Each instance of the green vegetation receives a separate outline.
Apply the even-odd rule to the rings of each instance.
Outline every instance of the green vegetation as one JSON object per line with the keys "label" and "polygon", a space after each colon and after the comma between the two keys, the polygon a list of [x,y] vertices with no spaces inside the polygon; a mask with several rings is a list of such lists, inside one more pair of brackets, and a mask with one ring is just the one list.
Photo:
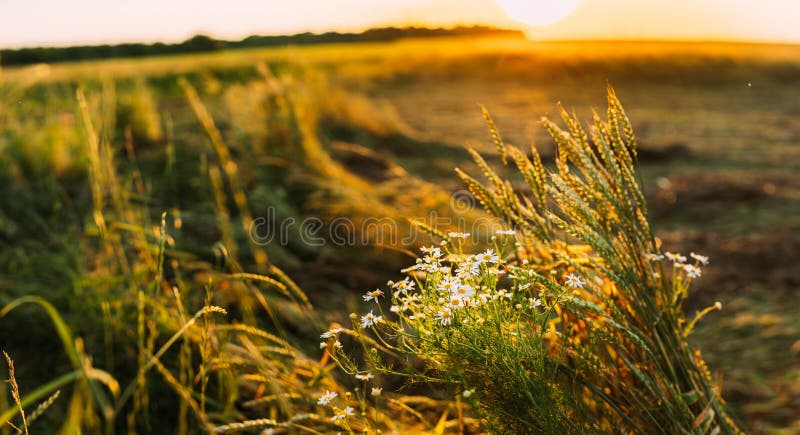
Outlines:
{"label": "green vegetation", "polygon": [[[639,140],[638,163],[653,229],[622,232],[637,241],[652,232],[665,251],[699,252],[712,257],[683,303],[666,310],[675,325],[718,300],[724,306],[696,324],[689,343],[701,349],[713,377],[691,370],[676,389],[656,390],[617,384],[605,404],[621,406],[618,395],[628,387],[641,401],[663,393],[675,406],[655,414],[607,413],[602,426],[628,414],[636,428],[653,418],[662,427],[681,424],[709,409],[699,424],[728,427],[713,387],[718,385],[743,429],[757,433],[790,433],[798,427],[800,327],[796,313],[797,272],[791,255],[800,245],[800,199],[797,112],[800,60],[791,46],[604,43],[528,43],[519,39],[445,39],[256,49],[5,69],[0,77],[0,258],[0,346],[14,362],[16,383],[31,433],[58,426],[65,432],[194,433],[216,425],[218,431],[291,426],[295,432],[341,430],[318,400],[326,391],[339,392],[340,413],[349,405],[388,431],[473,432],[506,425],[505,420],[478,418],[504,406],[463,373],[453,389],[438,392],[425,383],[404,384],[401,376],[383,375],[366,382],[342,374],[319,347],[319,332],[348,322],[346,313],[359,310],[362,292],[394,279],[427,237],[405,246],[382,238],[369,218],[423,219],[432,212],[469,223],[488,218],[482,210],[453,207],[450,194],[464,187],[452,170],[482,171],[462,145],[469,143],[486,156],[495,149],[476,102],[487,106],[510,148],[534,141],[545,162],[555,155],[545,132],[531,123],[554,109],[558,98],[582,116],[604,103],[607,80],[615,86],[632,118]],[[555,320],[582,314],[605,326],[590,305],[556,304],[564,273],[576,273],[589,283],[580,300],[601,301],[605,284],[625,288],[599,266],[622,267],[634,281],[651,279],[653,270],[625,269],[650,249],[617,248],[626,258],[610,261],[574,252],[558,265],[557,285],[543,295],[531,328],[544,323],[544,306],[553,307]],[[352,221],[367,243],[313,245],[302,241],[309,227],[289,226],[287,242],[258,243],[250,229],[272,213],[277,221],[319,219],[321,236],[343,216]],[[542,384],[542,395],[566,400],[551,410],[588,416],[594,404],[570,399],[577,390]],[[513,190],[530,199],[535,191],[503,158],[485,157]],[[23,425],[13,392],[0,394],[0,421]],[[652,349],[648,327],[634,334],[645,341],[623,343],[643,363],[659,365],[636,351]],[[570,371],[597,349],[598,327],[577,338],[588,344]],[[674,295],[671,285],[649,282],[640,295]],[[636,310],[609,317],[623,327],[642,324]],[[540,346],[565,334],[563,319],[552,337],[544,334],[530,357],[545,356]],[[572,211],[556,207],[579,203],[552,198],[552,210],[564,220]],[[536,271],[548,263],[532,252],[527,270]],[[342,333],[340,339],[348,353],[359,340]],[[640,373],[658,386],[662,370]],[[548,237],[570,246],[583,238]],[[546,234],[532,234],[525,244],[538,245]],[[415,230],[398,224],[399,238]],[[508,262],[511,247],[496,248]],[[681,336],[673,349],[689,349]],[[366,394],[373,387],[384,387],[377,397]],[[558,156],[579,156],[579,147]],[[601,358],[601,367],[621,367]],[[580,366],[589,377],[597,367]]]}
{"label": "green vegetation", "polygon": [[467,36],[481,36],[524,37],[521,31],[478,26],[466,27],[462,26],[448,29],[440,28],[422,28],[412,27],[402,28],[390,27],[369,29],[360,33],[350,33],[328,32],[320,34],[307,33],[269,36],[251,35],[239,41],[230,41],[215,39],[206,35],[196,35],[182,42],[173,44],[157,43],[152,44],[136,43],[129,43],[114,45],[79,46],[63,47],[43,47],[0,50],[0,65],[10,66],[19,65],[127,57],[136,57],[217,51],[227,49],[297,45],[362,42],[388,42],[406,38],[421,38]]}
{"label": "green vegetation", "polygon": [[[481,410],[487,426],[493,433],[739,433],[700,355],[685,341],[699,318],[720,305],[705,309],[689,322],[681,310],[693,278],[698,278],[708,258],[692,253],[692,265],[681,254],[661,253],[648,223],[646,202],[638,184],[633,163],[637,155],[632,126],[615,95],[609,89],[608,122],[595,118],[588,135],[576,118],[561,110],[566,132],[547,119],[542,121],[559,148],[555,171],[547,174],[536,148],[531,148],[531,160],[518,147],[506,146],[488,119],[503,162],[513,159],[531,194],[522,197],[476,153],[472,154],[489,183],[487,187],[459,170],[459,174],[486,209],[514,230],[498,230],[492,248],[471,256],[462,245],[472,234],[455,232],[440,235],[441,247],[422,248],[424,254],[410,270],[415,279],[392,283],[392,314],[363,315],[359,330],[374,329],[387,354],[402,359],[423,358],[433,373],[406,368],[414,380],[447,383],[464,390],[473,407]],[[398,365],[381,359],[376,352],[366,352],[369,369],[395,375]],[[359,367],[342,349],[330,346],[345,370],[358,374]],[[379,303],[384,292],[378,290],[365,294],[364,301]],[[671,261],[666,267],[661,262],[665,256]],[[362,346],[371,346],[362,335]]]}

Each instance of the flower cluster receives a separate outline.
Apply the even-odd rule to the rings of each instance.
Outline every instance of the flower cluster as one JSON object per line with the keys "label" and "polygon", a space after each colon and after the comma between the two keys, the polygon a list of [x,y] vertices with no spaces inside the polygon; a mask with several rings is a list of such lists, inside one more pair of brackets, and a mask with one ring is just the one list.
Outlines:
{"label": "flower cluster", "polygon": [[[534,265],[510,254],[519,252],[514,230],[502,230],[491,238],[492,245],[474,253],[466,253],[460,240],[471,237],[466,233],[452,233],[447,243],[421,248],[420,256],[412,266],[402,270],[407,275],[401,279],[387,282],[387,287],[369,291],[361,297],[370,310],[364,314],[351,314],[356,335],[367,348],[364,356],[368,371],[364,371],[362,363],[355,362],[339,347],[329,342],[338,343],[339,328],[334,328],[322,334],[328,352],[346,371],[365,384],[373,378],[372,372],[398,374],[381,360],[383,354],[377,351],[378,346],[392,355],[438,355],[445,346],[459,346],[466,334],[476,338],[502,329],[509,341],[500,341],[501,346],[525,346],[531,352],[545,352],[542,341],[547,331],[546,325],[555,315],[555,307],[569,298],[575,298],[590,290],[592,282],[583,270],[566,265],[557,270],[547,269],[546,276],[540,273],[537,277]],[[364,385],[355,392],[364,401],[368,395],[377,400],[382,394],[382,387]],[[347,422],[347,408],[335,410],[333,421]],[[461,386],[466,399],[474,392],[466,384]],[[518,343],[518,337],[524,337],[528,344]],[[330,403],[332,398],[322,397],[321,402]]]}
{"label": "flower cluster", "polygon": [[[428,324],[449,327],[455,322],[480,324],[485,321],[484,306],[490,303],[506,303],[510,309],[536,311],[547,304],[547,299],[540,296],[540,289],[532,288],[527,264],[515,265],[504,260],[503,252],[514,251],[513,237],[503,237],[504,245],[493,238],[494,246],[476,254],[463,254],[460,243],[444,243],[439,246],[421,247],[421,255],[412,266],[403,271],[410,275],[399,281],[390,281],[386,284],[392,293],[390,311],[396,316],[397,322],[386,323],[390,327],[403,332],[402,324],[411,325],[412,329],[430,331],[430,328],[417,328],[421,325]],[[574,271],[563,276],[559,283],[565,289],[579,289],[586,285],[585,279]],[[360,325],[363,330],[386,322],[382,311],[378,314],[372,310],[361,317]],[[377,289],[366,293],[363,297],[364,302],[376,302],[378,310],[382,310],[380,300],[385,294],[384,290]],[[471,234],[454,232],[449,234],[451,242],[469,238]],[[498,230],[497,235],[510,236],[517,234],[512,230]]]}
{"label": "flower cluster", "polygon": [[336,398],[339,397],[338,393],[325,390],[327,391],[317,399],[317,404],[321,406],[331,407],[335,414],[330,419],[331,422],[345,422],[348,416],[349,417],[355,416],[354,408],[350,406],[346,406],[343,408],[339,408],[333,403]]}
{"label": "flower cluster", "polygon": [[[332,345],[334,349],[341,349],[342,345],[338,339],[338,334],[344,330],[341,328],[337,327],[329,330],[321,334],[320,338],[327,340],[333,340]],[[320,348],[323,349],[327,347],[327,342],[323,340],[320,344]]]}
{"label": "flower cluster", "polygon": [[689,256],[694,260],[694,264],[687,263],[688,259],[687,257],[679,253],[666,252],[664,253],[649,253],[645,255],[646,259],[653,262],[661,261],[665,259],[671,261],[675,269],[683,271],[688,279],[700,278],[702,271],[700,267],[701,265],[705,266],[710,262],[708,257],[691,252]]}

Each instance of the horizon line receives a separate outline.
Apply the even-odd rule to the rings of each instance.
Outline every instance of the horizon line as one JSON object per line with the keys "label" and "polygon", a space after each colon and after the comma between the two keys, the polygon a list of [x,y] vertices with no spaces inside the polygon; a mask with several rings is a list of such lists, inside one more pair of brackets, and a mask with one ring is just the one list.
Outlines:
{"label": "horizon line", "polygon": [[[12,50],[84,47],[91,47],[108,45],[112,46],[130,44],[177,44],[188,40],[196,36],[207,36],[218,41],[231,42],[241,41],[253,36],[268,37],[287,37],[303,35],[322,35],[330,33],[337,33],[345,35],[354,34],[362,34],[370,30],[394,28],[399,29],[410,29],[453,30],[461,28],[484,28],[488,30],[505,31],[518,31],[524,33],[522,38],[532,42],[563,43],[675,43],[702,44],[757,45],[788,46],[800,46],[800,40],[786,39],[748,39],[717,37],[683,37],[679,36],[669,37],[657,36],[623,37],[593,36],[572,38],[556,37],[537,37],[531,34],[532,28],[528,26],[517,27],[496,25],[484,23],[466,23],[443,25],[412,24],[402,25],[388,23],[384,25],[377,25],[357,29],[331,28],[324,30],[303,30],[291,33],[261,33],[255,32],[232,38],[215,35],[211,32],[199,30],[179,39],[124,39],[114,40],[58,43],[0,46],[0,50]],[[479,35],[452,35],[453,37],[482,37]],[[363,43],[367,41],[340,42],[346,44]],[[402,39],[412,39],[415,37],[403,37]]]}

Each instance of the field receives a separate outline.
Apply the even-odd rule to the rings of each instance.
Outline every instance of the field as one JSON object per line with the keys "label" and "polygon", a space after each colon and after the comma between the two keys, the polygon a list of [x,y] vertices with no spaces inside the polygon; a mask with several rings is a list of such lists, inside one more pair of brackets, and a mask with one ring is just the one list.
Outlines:
{"label": "field", "polygon": [[[217,53],[34,66],[0,71],[0,307],[23,296],[41,296],[53,304],[71,330],[69,339],[61,341],[44,313],[26,304],[0,318],[0,346],[13,358],[22,395],[75,368],[73,353],[122,383],[151,381],[153,387],[135,389],[131,403],[111,426],[147,433],[152,426],[185,433],[198,424],[190,417],[206,400],[196,379],[210,377],[214,423],[291,415],[292,404],[243,408],[242,398],[262,396],[244,383],[236,391],[226,387],[226,374],[209,364],[209,312],[201,313],[204,328],[164,354],[151,373],[136,378],[144,363],[199,309],[213,305],[227,308],[230,324],[259,326],[291,342],[304,364],[320,359],[318,334],[332,323],[349,324],[347,313],[358,312],[363,292],[397,279],[427,238],[399,242],[414,231],[405,219],[437,216],[471,222],[485,216],[468,198],[454,168],[479,172],[465,146],[474,147],[506,176],[514,176],[500,161],[479,105],[485,106],[506,142],[524,148],[534,143],[545,161],[554,157],[553,143],[539,121],[542,116],[558,117],[558,103],[585,120],[605,111],[606,85],[611,85],[623,103],[639,139],[638,165],[654,231],[666,251],[705,254],[712,260],[693,285],[684,308],[688,317],[719,300],[723,310],[709,313],[689,337],[703,355],[742,427],[749,433],[800,433],[800,272],[795,263],[800,244],[800,55],[797,46],[704,43],[632,42],[528,42],[520,39],[445,39],[238,50]],[[87,410],[92,388],[70,385],[40,419],[46,424],[100,431],[100,419]],[[263,375],[271,374],[264,346],[229,332],[228,365],[246,353]],[[263,243],[252,231],[259,219],[289,223],[286,242]],[[335,243],[322,234],[342,217],[354,225],[359,243]],[[443,405],[431,406],[423,415],[436,433]],[[13,408],[12,396],[0,396],[0,411]],[[242,272],[272,276],[262,281],[243,279]],[[379,231],[384,222],[393,222],[393,238]],[[329,368],[310,378],[325,383]],[[425,388],[413,387],[407,394],[425,395]]]}

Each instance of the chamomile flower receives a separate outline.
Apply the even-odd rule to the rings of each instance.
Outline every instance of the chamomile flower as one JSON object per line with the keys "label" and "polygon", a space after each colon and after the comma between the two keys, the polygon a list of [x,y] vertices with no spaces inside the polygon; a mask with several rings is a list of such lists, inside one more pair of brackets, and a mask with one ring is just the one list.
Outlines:
{"label": "chamomile flower", "polygon": [[678,253],[665,252],[664,254],[667,259],[676,263],[684,263],[687,259],[686,257]]}
{"label": "chamomile flower", "polygon": [[320,338],[327,339],[333,337],[334,337],[338,334],[344,329],[338,327],[337,328],[333,328],[327,331],[320,335]]}
{"label": "chamomile flower", "polygon": [[332,400],[338,396],[338,394],[337,393],[326,390],[326,393],[321,396],[318,400],[317,403],[318,405],[327,406]]}
{"label": "chamomile flower", "polygon": [[451,290],[451,295],[460,299],[468,299],[472,297],[475,292],[472,286],[464,284],[460,284]]}
{"label": "chamomile flower", "polygon": [[446,307],[444,308],[438,312],[438,315],[434,318],[437,320],[443,325],[445,326],[451,324],[453,315],[451,310]]}
{"label": "chamomile flower", "polygon": [[371,327],[375,324],[382,322],[382,316],[378,316],[374,315],[372,311],[361,317],[361,324],[362,328],[367,328]]}
{"label": "chamomile flower", "polygon": [[496,233],[498,235],[504,235],[513,236],[515,235],[515,231],[512,229],[508,230],[497,230]]}
{"label": "chamomile flower", "polygon": [[343,410],[332,417],[331,420],[333,422],[337,422],[343,420],[347,417],[350,416],[354,416],[354,410],[352,407],[348,406],[347,407],[343,409]]}
{"label": "chamomile flower", "polygon": [[538,298],[529,298],[529,304],[530,309],[534,309],[541,305],[541,300]]}
{"label": "chamomile flower", "polygon": [[505,289],[500,289],[502,290],[499,290],[495,293],[494,298],[496,300],[503,298],[510,300],[512,298],[513,294]]}
{"label": "chamomile flower", "polygon": [[655,262],[664,259],[664,254],[648,253],[646,255],[645,253],[645,258],[650,261]]}
{"label": "chamomile flower", "polygon": [[442,255],[441,248],[432,246],[430,247],[422,247],[421,250],[422,253],[426,254],[431,257],[436,258],[440,258]]}
{"label": "chamomile flower", "polygon": [[368,292],[364,295],[362,297],[365,302],[368,302],[373,300],[377,303],[378,302],[378,298],[384,296],[384,292],[379,289],[377,289],[372,291]]}
{"label": "chamomile flower", "polygon": [[[440,263],[440,259],[441,255],[439,254],[440,255],[427,254],[421,259],[424,263],[433,265],[437,265]],[[438,252],[438,247],[437,250]]]}
{"label": "chamomile flower", "polygon": [[467,305],[467,301],[458,297],[454,296],[451,296],[449,304],[451,307],[456,308]]}
{"label": "chamomile flower", "polygon": [[483,263],[489,263],[494,264],[498,262],[500,257],[495,253],[493,249],[487,249],[487,250],[475,256],[478,262]]}
{"label": "chamomile flower", "polygon": [[460,285],[460,281],[456,278],[451,276],[446,276],[439,284],[437,287],[440,291],[451,293],[455,291],[456,288]]}
{"label": "chamomile flower", "polygon": [[390,286],[394,289],[400,294],[404,294],[410,291],[414,290],[416,283],[407,277],[401,281],[397,282],[389,281],[388,284]]}
{"label": "chamomile flower", "polygon": [[382,392],[382,387],[373,387],[371,390],[371,395],[375,397],[380,396]]}
{"label": "chamomile flower", "polygon": [[372,379],[374,376],[374,375],[370,373],[367,373],[363,374],[356,374],[355,377],[356,379],[364,381],[368,381]]}
{"label": "chamomile flower", "polygon": [[480,273],[480,262],[471,259],[465,261],[459,265],[456,271],[456,275],[461,278],[467,278],[472,277]]}
{"label": "chamomile flower", "polygon": [[703,265],[707,265],[709,261],[709,257],[697,254],[691,251],[690,256],[691,257]]}
{"label": "chamomile flower", "polygon": [[585,284],[581,277],[572,273],[571,273],[566,276],[566,280],[565,284],[571,287],[576,288],[582,288]]}
{"label": "chamomile flower", "polygon": [[701,276],[701,270],[700,268],[693,265],[684,265],[683,268],[687,275],[687,277],[692,278],[692,279],[697,278]]}
{"label": "chamomile flower", "polygon": [[421,259],[417,259],[417,263],[410,269],[417,270],[429,273],[435,273],[439,271],[441,265],[438,259],[431,258],[429,255]]}

